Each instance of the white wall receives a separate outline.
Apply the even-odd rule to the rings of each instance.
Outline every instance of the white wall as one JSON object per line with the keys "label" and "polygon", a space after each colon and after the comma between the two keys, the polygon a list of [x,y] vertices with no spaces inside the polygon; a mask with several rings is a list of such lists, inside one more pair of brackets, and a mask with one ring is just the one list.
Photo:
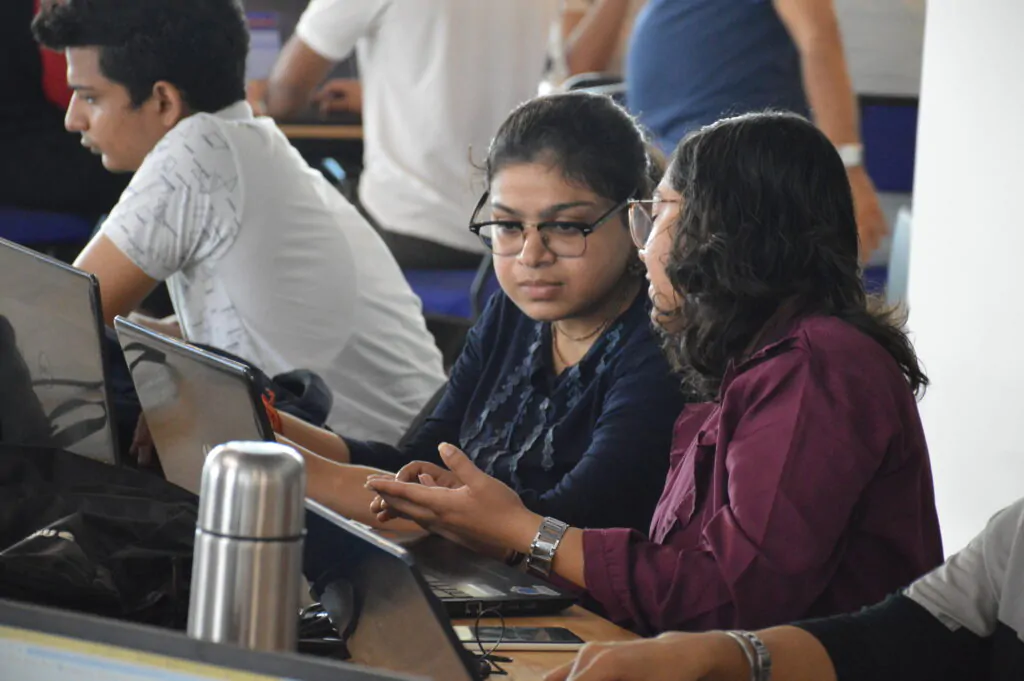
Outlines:
{"label": "white wall", "polygon": [[[926,0],[834,0],[854,88],[858,93],[904,96],[917,96],[920,86],[921,61]],[[966,4],[975,0],[960,0]]]}
{"label": "white wall", "polygon": [[1024,494],[1024,194],[1024,80],[1019,71],[1024,62],[1024,3],[1020,0],[928,0],[909,278],[910,327],[933,384],[921,406],[933,461],[940,514],[947,554],[958,549],[979,531],[991,513]]}

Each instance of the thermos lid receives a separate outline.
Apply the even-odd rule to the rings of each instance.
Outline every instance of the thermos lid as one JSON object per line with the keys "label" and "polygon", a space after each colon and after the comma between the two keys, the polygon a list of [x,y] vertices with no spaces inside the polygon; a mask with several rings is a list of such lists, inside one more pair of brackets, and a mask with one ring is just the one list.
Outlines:
{"label": "thermos lid", "polygon": [[251,539],[287,539],[301,536],[304,529],[304,504],[306,489],[305,462],[294,448],[274,442],[229,442],[213,449],[207,457],[203,469],[198,514],[198,529],[223,536]]}

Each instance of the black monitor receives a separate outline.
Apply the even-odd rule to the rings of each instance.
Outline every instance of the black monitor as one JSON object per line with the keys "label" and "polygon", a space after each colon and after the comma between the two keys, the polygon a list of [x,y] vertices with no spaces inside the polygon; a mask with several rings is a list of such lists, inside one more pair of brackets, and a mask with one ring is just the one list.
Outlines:
{"label": "black monitor", "polygon": [[29,249],[0,239],[0,408],[0,443],[58,447],[89,458],[112,464],[118,462],[118,450],[106,380],[102,319],[98,283],[94,277]]}
{"label": "black monitor", "polygon": [[194,640],[178,632],[0,600],[0,678],[21,681],[107,681],[114,679],[121,681],[192,681],[229,679],[235,681],[408,681],[414,677],[397,675],[316,657],[250,651],[237,647]]}

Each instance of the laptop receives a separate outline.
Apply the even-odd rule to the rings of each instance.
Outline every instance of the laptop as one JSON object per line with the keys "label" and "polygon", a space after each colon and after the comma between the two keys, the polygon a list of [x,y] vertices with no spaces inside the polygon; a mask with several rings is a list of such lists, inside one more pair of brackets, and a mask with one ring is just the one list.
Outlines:
{"label": "laptop", "polygon": [[258,652],[227,645],[194,640],[178,632],[75,613],[0,600],[0,681],[105,681],[113,679],[120,681],[191,681],[231,679],[237,681],[409,681],[414,677],[367,669],[327,659],[289,654]]}
{"label": "laptop", "polygon": [[104,335],[98,282],[94,276],[16,244],[0,239],[0,443],[58,447],[107,464],[119,464],[119,452],[107,382],[107,365],[102,343]]}
{"label": "laptop", "polygon": [[[203,461],[211,448],[228,441],[272,441],[274,437],[249,369],[245,367],[117,317],[114,322],[167,480],[198,493]],[[418,536],[404,547],[414,555],[425,579],[452,617],[471,617],[487,609],[506,615],[537,615],[557,613],[574,604],[575,597],[491,558],[479,555],[439,536]],[[328,516],[307,513],[306,577],[314,582],[345,558],[343,551],[346,524],[333,522],[343,517],[330,512]]]}
{"label": "laptop", "polygon": [[273,432],[262,405],[260,394],[249,367],[156,332],[117,316],[114,324],[149,430],[159,453],[160,464],[168,481],[198,495],[201,487],[202,470],[206,455],[217,445],[232,441],[273,441]]}
{"label": "laptop", "polygon": [[559,613],[574,604],[576,598],[539,578],[533,577],[508,566],[502,562],[476,553],[440,536],[422,534],[380,533],[307,499],[307,522],[303,565],[306,577],[315,587],[331,576],[333,570],[346,564],[351,543],[345,535],[355,533],[362,537],[373,536],[389,544],[399,546],[412,557],[426,587],[442,604],[447,614],[453,618],[469,618],[488,614],[492,616],[532,616]]}
{"label": "laptop", "polygon": [[[418,671],[439,680],[472,681],[481,678],[479,661],[458,639],[442,604],[432,592],[414,554],[361,523],[344,518],[314,501],[307,499],[307,521],[306,558],[328,528],[333,531],[331,545],[335,558],[330,571],[314,582],[314,592],[328,608],[334,623],[345,622],[343,636],[352,659],[362,664],[401,672]],[[332,612],[328,591],[333,589],[347,595],[337,598]]]}

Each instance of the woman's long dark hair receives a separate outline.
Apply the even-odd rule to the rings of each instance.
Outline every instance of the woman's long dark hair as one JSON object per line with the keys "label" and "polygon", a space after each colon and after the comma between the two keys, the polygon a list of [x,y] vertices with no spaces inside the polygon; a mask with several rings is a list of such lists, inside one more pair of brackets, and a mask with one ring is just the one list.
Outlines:
{"label": "woman's long dark hair", "polygon": [[799,116],[782,113],[758,113],[727,119],[688,135],[678,146],[668,170],[668,181],[683,201],[673,248],[667,263],[667,274],[682,303],[678,321],[667,334],[667,348],[672,359],[686,374],[690,385],[708,398],[716,395],[727,366],[754,349],[766,329],[776,328],[797,317],[826,314],[846,321],[882,345],[897,363],[916,395],[929,383],[903,327],[903,318],[893,310],[883,308],[866,295],[860,272],[854,203],[845,167],[832,144],[814,125]]}

